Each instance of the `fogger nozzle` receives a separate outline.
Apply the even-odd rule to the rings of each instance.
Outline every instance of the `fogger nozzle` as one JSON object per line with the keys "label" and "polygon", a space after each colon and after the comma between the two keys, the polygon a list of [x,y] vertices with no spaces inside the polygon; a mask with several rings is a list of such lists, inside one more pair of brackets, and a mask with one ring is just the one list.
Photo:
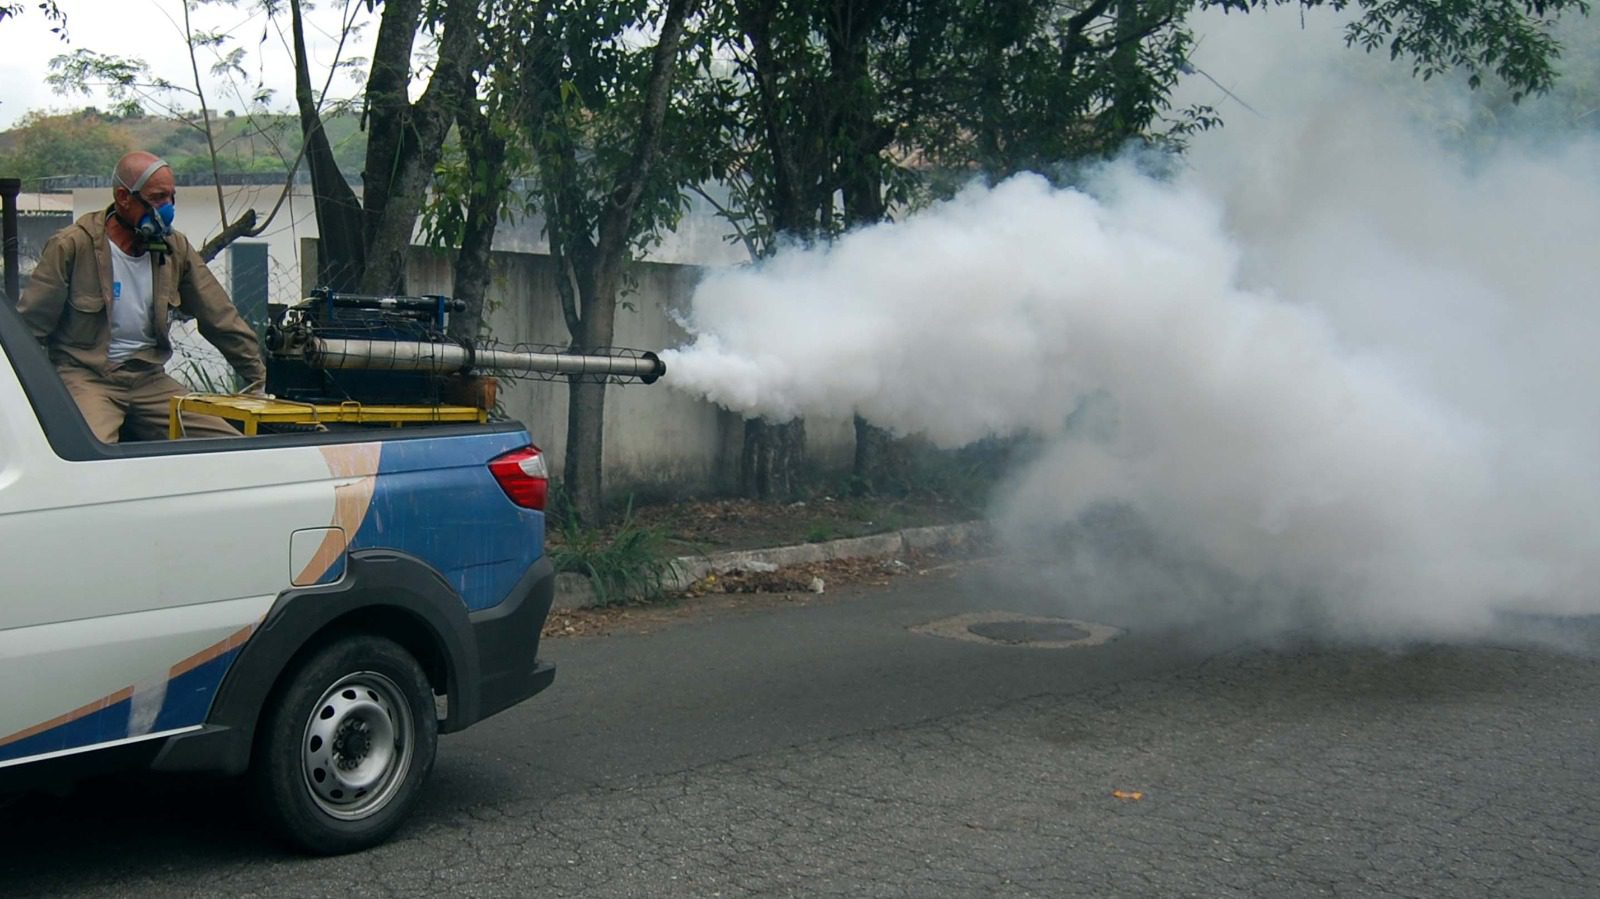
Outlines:
{"label": "fogger nozzle", "polygon": [[312,337],[306,347],[305,358],[312,367],[336,370],[375,370],[454,374],[474,369],[515,373],[538,373],[605,378],[634,378],[648,385],[665,374],[665,365],[653,352],[613,355],[607,353],[543,352],[482,348],[450,341],[401,341]]}

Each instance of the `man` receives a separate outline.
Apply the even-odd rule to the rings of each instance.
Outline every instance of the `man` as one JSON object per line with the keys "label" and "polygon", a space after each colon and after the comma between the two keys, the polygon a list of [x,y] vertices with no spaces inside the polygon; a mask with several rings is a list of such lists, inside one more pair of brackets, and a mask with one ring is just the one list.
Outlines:
{"label": "man", "polygon": [[[265,370],[256,333],[241,317],[188,238],[171,228],[175,207],[175,180],[168,164],[148,152],[134,152],[123,157],[114,171],[112,204],[106,210],[87,214],[49,239],[16,308],[46,348],[95,436],[102,441],[161,439],[169,434],[169,398],[189,391],[164,372],[172,351],[169,335],[170,314],[175,308],[194,318],[201,332],[255,390],[264,386]],[[185,437],[237,436],[239,432],[220,418],[184,413]]]}

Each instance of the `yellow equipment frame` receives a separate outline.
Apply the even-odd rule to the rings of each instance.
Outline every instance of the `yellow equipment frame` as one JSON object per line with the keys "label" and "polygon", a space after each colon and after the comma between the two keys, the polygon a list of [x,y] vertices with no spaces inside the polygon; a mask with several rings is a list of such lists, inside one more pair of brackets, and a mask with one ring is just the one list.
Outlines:
{"label": "yellow equipment frame", "polygon": [[335,404],[310,404],[258,396],[194,393],[172,397],[170,401],[169,437],[176,440],[183,436],[181,413],[187,412],[214,416],[240,423],[246,436],[258,435],[260,424],[289,424],[315,426],[336,423],[384,424],[398,427],[409,424],[457,422],[487,422],[487,411],[476,407],[448,405],[373,405],[351,401]]}

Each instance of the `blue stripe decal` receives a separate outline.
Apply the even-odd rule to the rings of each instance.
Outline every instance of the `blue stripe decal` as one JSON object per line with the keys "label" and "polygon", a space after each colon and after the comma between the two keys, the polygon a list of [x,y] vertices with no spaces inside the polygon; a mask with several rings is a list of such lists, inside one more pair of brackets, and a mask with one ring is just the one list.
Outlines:
{"label": "blue stripe decal", "polygon": [[[123,740],[134,735],[130,734],[132,699],[125,699],[105,708],[24,739],[0,747],[0,762]],[[239,654],[241,647],[237,647],[168,681],[161,710],[147,732],[154,733],[179,729],[203,723],[209,710],[210,703],[228,669]]]}
{"label": "blue stripe decal", "polygon": [[225,674],[241,650],[241,645],[170,680],[168,684],[165,700],[153,726],[152,731],[172,730],[203,723],[207,715],[212,699],[219,688]]}
{"label": "blue stripe decal", "polygon": [[124,700],[62,725],[0,747],[0,762],[124,739],[128,736],[131,699]]}

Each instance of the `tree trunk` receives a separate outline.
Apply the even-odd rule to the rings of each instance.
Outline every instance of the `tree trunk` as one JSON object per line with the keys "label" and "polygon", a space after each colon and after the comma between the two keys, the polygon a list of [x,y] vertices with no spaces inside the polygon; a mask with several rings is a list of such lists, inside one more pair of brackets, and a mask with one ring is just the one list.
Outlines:
{"label": "tree trunk", "polygon": [[[882,4],[843,2],[836,4],[835,22],[828,35],[834,96],[844,99],[837,118],[839,135],[832,143],[838,148],[836,178],[843,197],[846,228],[865,227],[882,221],[887,213],[883,192],[884,151],[893,141],[894,129],[877,123],[878,101],[874,93],[870,68],[870,37],[884,11]],[[854,493],[873,494],[906,481],[904,455],[890,434],[858,415],[853,418],[856,442],[851,483]]]}
{"label": "tree trunk", "polygon": [[573,378],[569,388],[568,431],[563,477],[563,487],[572,513],[580,523],[590,526],[600,526],[604,521],[603,488],[603,428],[606,384]]}
{"label": "tree trunk", "polygon": [[296,98],[304,144],[304,155],[311,175],[315,215],[318,227],[318,282],[341,292],[356,290],[365,266],[365,245],[362,233],[361,205],[340,171],[325,133],[311,85],[306,53],[300,0],[291,0],[290,6],[296,69]]}
{"label": "tree trunk", "polygon": [[505,140],[495,133],[486,115],[473,104],[469,104],[458,118],[462,143],[466,154],[468,170],[474,174],[468,192],[466,216],[461,244],[454,268],[454,299],[465,303],[465,309],[451,315],[449,328],[451,335],[459,339],[476,340],[484,335],[486,295],[491,276],[492,245],[497,226],[501,198],[509,183],[504,168],[496,163],[505,155]]}
{"label": "tree trunk", "polygon": [[[625,265],[629,262],[636,213],[657,158],[673,80],[686,23],[699,0],[670,0],[662,19],[632,153],[600,215],[593,245],[586,230],[581,233],[565,222],[559,239],[567,246],[565,254],[579,280],[577,321],[567,309],[568,325],[578,351],[609,347],[613,342],[616,304]],[[574,379],[570,380],[568,430],[563,486],[580,522],[593,527],[604,523],[603,447],[605,383]],[[569,178],[576,166],[563,166]],[[570,193],[576,188],[569,182],[563,188]],[[552,232],[552,245],[559,238]]]}
{"label": "tree trunk", "polygon": [[804,420],[798,418],[781,424],[774,424],[762,419],[746,419],[740,469],[741,476],[740,491],[745,496],[765,500],[789,500],[799,495],[804,482],[805,446],[806,435]]}
{"label": "tree trunk", "polygon": [[[569,392],[568,431],[564,469],[564,486],[573,511],[581,523],[599,527],[604,521],[603,446],[606,382],[572,377]],[[615,309],[622,259],[609,266],[602,261],[595,265],[587,287],[580,285],[579,296],[583,311],[580,333],[575,335],[574,350],[580,352],[609,346],[614,331]]]}
{"label": "tree trunk", "polygon": [[[886,215],[882,184],[881,153],[890,141],[890,131],[875,128],[871,116],[850,113],[846,117],[846,134],[841,155],[841,179],[847,222],[852,228],[880,222]],[[855,447],[851,483],[856,494],[874,494],[907,481],[905,453],[889,433],[858,415],[854,417]]]}
{"label": "tree trunk", "polygon": [[373,294],[404,293],[407,255],[420,211],[451,127],[471,99],[472,72],[483,55],[477,0],[454,0],[444,6],[438,60],[425,92],[414,104],[408,101],[410,51],[422,12],[420,0],[391,0],[385,3],[366,93],[370,126],[364,180],[366,266],[361,277],[360,291]]}
{"label": "tree trunk", "polygon": [[899,490],[908,483],[906,455],[901,441],[896,440],[889,432],[872,424],[860,415],[854,417],[855,449],[851,482],[852,492],[858,495],[870,495]]}
{"label": "tree trunk", "polygon": [[1142,133],[1145,122],[1143,111],[1147,99],[1142,88],[1141,68],[1138,56],[1140,45],[1134,36],[1139,28],[1141,13],[1139,0],[1118,0],[1110,12],[1114,17],[1113,38],[1115,46],[1106,56],[1104,64],[1109,75],[1108,95],[1105,108],[1092,120],[1099,137],[1098,153],[1110,157],[1121,152],[1126,142]]}

